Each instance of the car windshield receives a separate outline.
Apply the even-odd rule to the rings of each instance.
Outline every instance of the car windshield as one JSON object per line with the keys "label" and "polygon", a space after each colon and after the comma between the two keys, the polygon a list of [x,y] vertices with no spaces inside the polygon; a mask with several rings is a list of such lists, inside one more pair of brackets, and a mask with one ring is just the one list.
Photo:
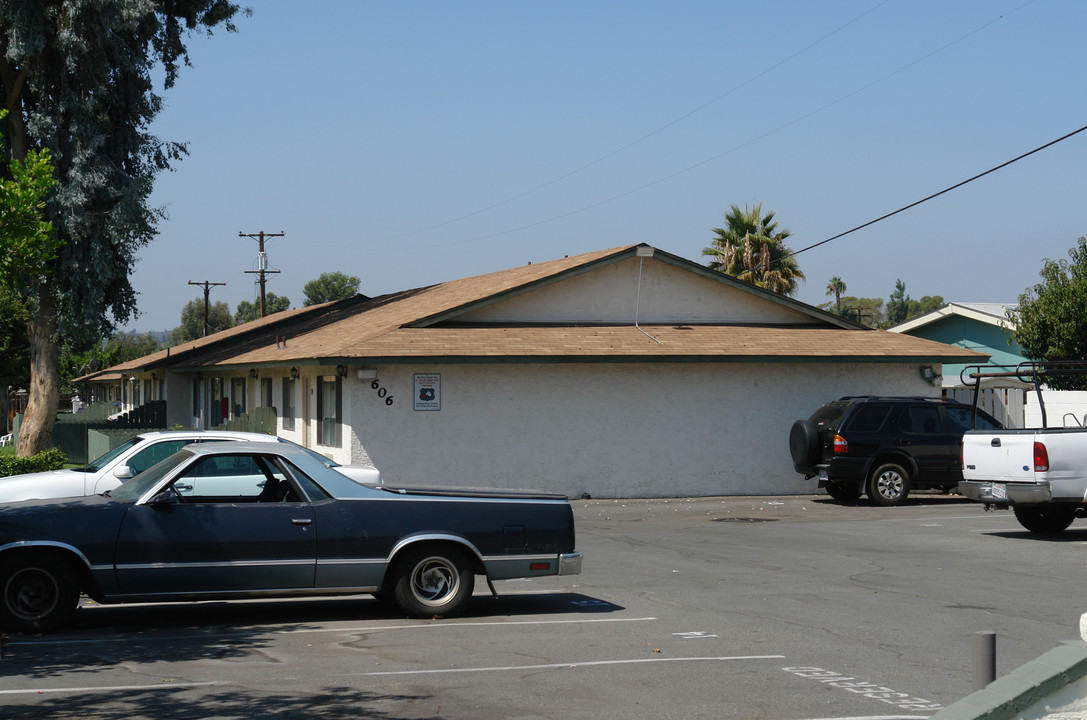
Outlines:
{"label": "car windshield", "polygon": [[187,461],[194,454],[188,450],[182,449],[165,459],[157,463],[133,478],[125,482],[121,485],[107,492],[110,497],[128,500],[135,502],[177,466]]}
{"label": "car windshield", "polygon": [[100,456],[80,470],[84,472],[96,472],[104,467],[132,447],[143,440],[144,438],[140,436],[136,436]]}

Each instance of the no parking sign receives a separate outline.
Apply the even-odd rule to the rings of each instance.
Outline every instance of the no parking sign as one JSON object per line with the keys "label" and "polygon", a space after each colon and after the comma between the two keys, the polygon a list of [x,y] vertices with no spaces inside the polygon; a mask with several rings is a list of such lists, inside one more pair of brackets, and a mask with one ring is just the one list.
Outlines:
{"label": "no parking sign", "polygon": [[437,411],[441,409],[441,385],[440,374],[414,374],[414,410],[421,411]]}

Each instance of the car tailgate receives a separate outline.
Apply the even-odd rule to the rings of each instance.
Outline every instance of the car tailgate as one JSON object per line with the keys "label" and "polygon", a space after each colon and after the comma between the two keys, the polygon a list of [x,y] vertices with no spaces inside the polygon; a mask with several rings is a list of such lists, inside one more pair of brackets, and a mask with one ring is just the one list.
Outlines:
{"label": "car tailgate", "polygon": [[965,433],[963,437],[962,459],[963,463],[963,479],[971,481],[1016,482],[1035,482],[1033,447],[1035,436],[1034,430],[973,430]]}

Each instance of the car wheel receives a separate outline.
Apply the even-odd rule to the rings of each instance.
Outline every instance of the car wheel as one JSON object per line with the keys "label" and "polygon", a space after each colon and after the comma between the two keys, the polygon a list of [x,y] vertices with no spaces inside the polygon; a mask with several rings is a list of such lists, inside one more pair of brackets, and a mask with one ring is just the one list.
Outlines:
{"label": "car wheel", "polygon": [[796,471],[802,471],[814,466],[821,459],[821,450],[818,430],[813,422],[809,420],[796,420],[791,428],[789,439],[790,452]]}
{"label": "car wheel", "polygon": [[409,551],[397,564],[398,569],[394,589],[395,598],[402,610],[411,617],[454,616],[463,612],[473,592],[475,578],[473,570],[463,551],[451,546],[432,547]]}
{"label": "car wheel", "polygon": [[839,501],[855,501],[859,499],[861,492],[858,482],[828,481],[825,488],[830,497]]}
{"label": "car wheel", "polygon": [[1068,528],[1075,518],[1075,507],[1059,505],[1039,506],[1021,506],[1017,505],[1012,507],[1016,518],[1022,526],[1033,533],[1044,535],[1056,535]]}
{"label": "car wheel", "polygon": [[885,463],[876,467],[868,479],[867,494],[872,503],[883,506],[894,506],[901,505],[907,498],[910,487],[909,473],[901,466],[895,463]]}
{"label": "car wheel", "polygon": [[73,571],[62,559],[45,554],[34,553],[16,556],[0,565],[0,625],[19,633],[34,633],[47,632],[62,624],[75,612],[78,604],[79,592]]}

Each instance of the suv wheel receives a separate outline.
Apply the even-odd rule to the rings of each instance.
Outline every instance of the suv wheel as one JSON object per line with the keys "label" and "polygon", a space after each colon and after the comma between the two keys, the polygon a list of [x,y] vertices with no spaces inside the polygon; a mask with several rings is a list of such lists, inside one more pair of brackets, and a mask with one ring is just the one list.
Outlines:
{"label": "suv wheel", "polygon": [[796,471],[804,471],[816,465],[821,457],[821,450],[818,429],[811,420],[797,420],[793,425],[790,431],[789,442],[790,452]]}
{"label": "suv wheel", "polygon": [[867,485],[867,495],[873,503],[883,506],[894,506],[901,505],[907,498],[910,487],[910,480],[908,472],[900,465],[895,463],[884,463],[877,466],[870,476]]}

